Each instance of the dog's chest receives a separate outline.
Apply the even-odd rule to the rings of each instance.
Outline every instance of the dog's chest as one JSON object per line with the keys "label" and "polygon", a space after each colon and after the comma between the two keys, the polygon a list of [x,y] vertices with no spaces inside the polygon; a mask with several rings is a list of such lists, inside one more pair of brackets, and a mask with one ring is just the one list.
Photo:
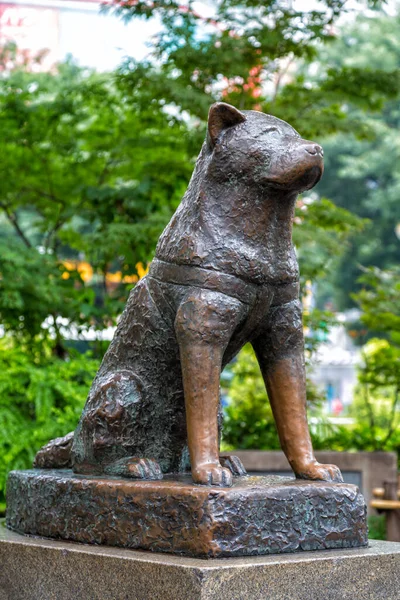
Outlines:
{"label": "dog's chest", "polygon": [[299,276],[297,262],[291,238],[294,203],[276,207],[271,203],[266,206],[249,199],[243,198],[236,202],[232,198],[223,203],[197,202],[177,213],[164,232],[156,251],[156,256],[163,260],[177,264],[193,265],[225,272],[258,284],[287,282],[297,280]]}

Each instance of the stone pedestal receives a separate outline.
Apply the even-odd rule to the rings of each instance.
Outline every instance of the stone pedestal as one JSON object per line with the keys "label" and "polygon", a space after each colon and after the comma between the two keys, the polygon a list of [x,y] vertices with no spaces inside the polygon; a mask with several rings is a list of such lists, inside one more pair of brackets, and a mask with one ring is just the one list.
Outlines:
{"label": "stone pedestal", "polygon": [[400,600],[400,543],[371,541],[368,548],[307,552],[274,556],[205,560],[145,552],[31,538],[14,533],[2,527],[0,522],[0,600],[311,600]]}
{"label": "stone pedestal", "polygon": [[108,546],[117,546],[206,558],[261,555],[314,550],[361,547],[367,544],[366,514],[364,500],[357,487],[352,485],[302,481],[274,476],[236,478],[232,488],[220,488],[194,485],[189,476],[168,478],[158,481],[135,481],[126,479],[79,476],[69,471],[30,470],[12,472],[7,483],[7,527],[21,533]]}

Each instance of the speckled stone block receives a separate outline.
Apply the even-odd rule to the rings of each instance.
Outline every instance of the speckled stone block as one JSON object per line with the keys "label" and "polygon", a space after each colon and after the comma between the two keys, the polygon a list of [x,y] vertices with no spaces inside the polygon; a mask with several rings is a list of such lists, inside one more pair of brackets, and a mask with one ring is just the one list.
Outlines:
{"label": "speckled stone block", "polygon": [[2,527],[0,522],[0,600],[311,600],[400,600],[400,543],[371,541],[368,548],[320,551],[272,556],[205,560],[115,548],[110,548],[49,540],[35,539],[12,532]]}
{"label": "speckled stone block", "polygon": [[352,485],[302,481],[274,476],[236,478],[232,488],[220,488],[194,485],[188,475],[155,481],[134,481],[125,479],[78,476],[69,471],[30,470],[11,472],[7,486],[7,525],[10,529],[22,533],[87,543],[172,553],[189,556],[206,558],[261,555],[313,550],[360,547],[367,545],[366,511],[364,500],[357,487]]}

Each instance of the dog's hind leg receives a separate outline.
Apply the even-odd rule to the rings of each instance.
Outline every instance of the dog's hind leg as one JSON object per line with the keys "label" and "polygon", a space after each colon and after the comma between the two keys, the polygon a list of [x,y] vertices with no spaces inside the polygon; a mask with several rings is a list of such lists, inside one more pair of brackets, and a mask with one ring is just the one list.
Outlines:
{"label": "dog's hind leg", "polygon": [[232,475],[237,477],[246,476],[247,472],[241,460],[237,456],[233,455],[220,455],[220,462],[222,466],[227,468],[231,471]]}
{"label": "dog's hind leg", "polygon": [[104,473],[108,475],[150,480],[158,480],[164,478],[159,463],[153,459],[129,457],[125,457],[114,462],[104,467]]}
{"label": "dog's hind leg", "polygon": [[73,457],[74,471],[83,474],[101,474],[146,479],[162,479],[161,467],[155,459],[132,455],[132,451],[136,450],[140,452],[143,448],[132,448],[132,440],[135,439],[138,418],[143,404],[143,384],[137,376],[131,371],[126,369],[98,378],[94,383],[83,415],[76,431],[73,449]]}
{"label": "dog's hind leg", "polygon": [[149,277],[145,277],[135,287],[131,294],[115,335],[92,386],[74,437],[73,450],[73,467],[76,473],[99,474],[107,473],[123,477],[159,478],[162,473],[183,471],[187,461],[187,442],[184,403],[184,396],[178,346],[174,326],[175,312],[163,303],[163,293]]}

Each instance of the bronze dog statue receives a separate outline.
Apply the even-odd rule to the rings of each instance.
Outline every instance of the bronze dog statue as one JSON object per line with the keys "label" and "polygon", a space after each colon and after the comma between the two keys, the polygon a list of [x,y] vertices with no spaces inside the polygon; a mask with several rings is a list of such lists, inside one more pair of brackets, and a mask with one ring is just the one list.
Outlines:
{"label": "bronze dog statue", "polygon": [[231,486],[233,475],[246,473],[236,457],[227,457],[221,462],[219,454],[219,385],[221,369],[234,357],[246,342],[251,342],[255,350],[271,403],[282,447],[297,478],[342,482],[340,470],[333,465],[321,465],[315,460],[307,422],[303,335],[298,266],[292,243],[292,224],[297,193],[313,188],[323,173],[323,152],[319,145],[302,139],[290,125],[274,117],[255,111],[240,111],[223,102],[211,106],[208,122],[208,132],[187,191],[179,207],[159,240],[149,273],[132,291],[114,337],[93,383],[75,434],[51,442],[37,454],[35,465],[39,467],[59,467],[71,465],[76,473],[156,479],[168,472],[183,472],[189,469],[188,447],[193,481],[199,484]]}

